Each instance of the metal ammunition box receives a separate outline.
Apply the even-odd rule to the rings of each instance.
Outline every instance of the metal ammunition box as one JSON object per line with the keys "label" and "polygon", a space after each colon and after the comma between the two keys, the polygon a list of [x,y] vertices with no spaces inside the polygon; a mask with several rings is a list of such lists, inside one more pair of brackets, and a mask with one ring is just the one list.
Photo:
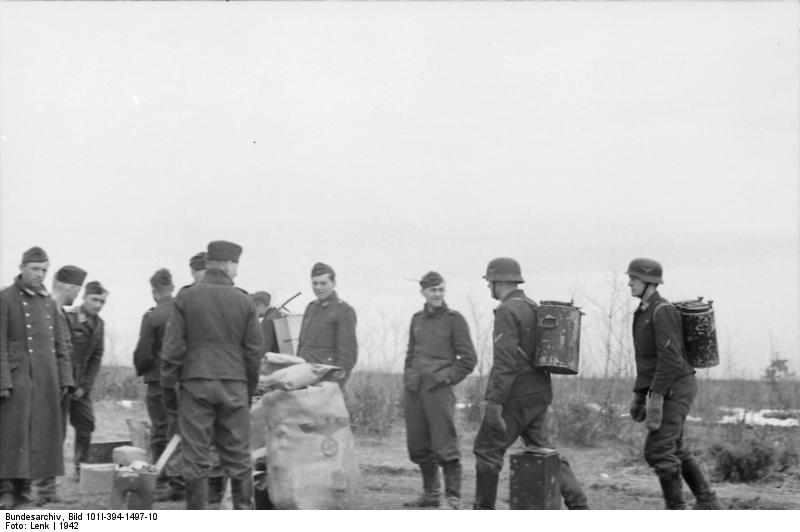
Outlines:
{"label": "metal ammunition box", "polygon": [[527,448],[510,456],[510,509],[529,510],[556,510],[561,508],[561,500],[559,474],[560,466],[560,460],[558,452],[552,449]]}

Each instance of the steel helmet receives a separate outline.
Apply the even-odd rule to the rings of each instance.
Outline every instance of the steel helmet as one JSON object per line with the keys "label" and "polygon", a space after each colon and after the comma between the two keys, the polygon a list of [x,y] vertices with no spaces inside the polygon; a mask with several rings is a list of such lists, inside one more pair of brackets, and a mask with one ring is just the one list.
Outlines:
{"label": "steel helmet", "polygon": [[663,284],[664,282],[662,278],[663,272],[661,264],[655,260],[644,258],[637,258],[631,261],[626,272],[625,273],[635,277],[646,283]]}
{"label": "steel helmet", "polygon": [[511,258],[496,258],[489,262],[486,273],[483,278],[490,282],[494,281],[524,283],[524,280],[521,274],[521,269],[519,263],[515,260]]}

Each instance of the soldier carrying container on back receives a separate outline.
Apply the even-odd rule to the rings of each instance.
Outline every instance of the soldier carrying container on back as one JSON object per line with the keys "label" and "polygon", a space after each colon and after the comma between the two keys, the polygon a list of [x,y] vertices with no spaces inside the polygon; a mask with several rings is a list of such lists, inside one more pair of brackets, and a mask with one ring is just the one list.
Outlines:
{"label": "soldier carrying container on back", "polygon": [[685,446],[683,441],[685,421],[697,392],[695,371],[686,359],[681,318],[677,309],[657,292],[658,285],[663,283],[663,270],[661,264],[652,259],[638,258],[630,262],[627,272],[632,296],[642,300],[633,317],[633,336],[637,374],[630,412],[632,419],[637,422],[646,421],[648,432],[644,449],[645,459],[659,478],[667,509],[685,509],[681,478],[685,480],[696,499],[695,509],[722,509],[719,501],[707,482],[697,461]]}
{"label": "soldier carrying container on back", "polygon": [[[485,276],[492,297],[501,303],[494,311],[493,344],[493,363],[487,384],[485,414],[474,443],[474,453],[476,457],[476,492],[475,509],[494,509],[500,472],[506,450],[521,436],[527,446],[551,448],[546,429],[546,414],[552,399],[551,377],[547,371],[534,368],[538,304],[527,297],[518,285],[524,282],[518,261],[510,258],[496,258],[488,264]],[[559,471],[561,494],[568,509],[588,509],[586,496],[567,461],[562,456]]]}
{"label": "soldier carrying container on back", "polygon": [[439,465],[443,468],[446,501],[452,509],[460,509],[462,472],[456,427],[454,422],[455,402],[453,387],[469,375],[475,367],[477,359],[466,320],[458,311],[449,309],[444,300],[445,282],[440,274],[430,271],[420,281],[421,293],[425,300],[424,308],[412,316],[404,375],[404,397],[407,442],[410,460],[420,466],[423,482],[423,494],[417,499],[403,505],[407,507],[440,507]]}

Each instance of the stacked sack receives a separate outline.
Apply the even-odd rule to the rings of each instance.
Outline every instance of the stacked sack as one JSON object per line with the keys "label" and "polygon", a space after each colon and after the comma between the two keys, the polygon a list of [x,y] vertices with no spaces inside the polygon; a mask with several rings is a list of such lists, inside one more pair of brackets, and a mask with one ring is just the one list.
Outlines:
{"label": "stacked sack", "polygon": [[341,389],[337,383],[324,381],[340,368],[310,363],[292,355],[267,353],[265,371],[267,375],[261,380],[259,389],[265,392],[251,410],[251,423],[252,445],[255,457],[264,454],[266,463],[266,477],[257,482],[257,487],[266,488],[271,503],[277,509],[348,509],[356,506],[361,490],[361,481],[348,414]]}

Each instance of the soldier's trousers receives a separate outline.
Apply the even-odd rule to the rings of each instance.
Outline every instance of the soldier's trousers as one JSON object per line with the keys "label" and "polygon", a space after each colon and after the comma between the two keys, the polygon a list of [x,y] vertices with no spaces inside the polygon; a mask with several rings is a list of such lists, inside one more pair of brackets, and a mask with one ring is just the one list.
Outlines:
{"label": "soldier's trousers", "polygon": [[169,422],[166,409],[163,402],[163,389],[158,382],[147,382],[146,405],[151,424],[150,450],[152,462],[155,463],[163,452],[168,442],[168,434]]}
{"label": "soldier's trousers", "polygon": [[697,393],[697,383],[694,375],[688,375],[678,379],[674,382],[670,391],[664,398],[662,422],[658,430],[648,432],[645,442],[644,451],[645,459],[659,477],[669,477],[680,474],[682,462],[694,460],[689,450],[684,447],[683,442],[684,425],[692,403]]}
{"label": "soldier's trousers", "polygon": [[88,396],[85,395],[79,399],[73,398],[69,399],[69,421],[75,432],[74,463],[76,467],[82,462],[86,460],[91,442],[91,436],[95,428],[95,420],[92,402]]}
{"label": "soldier's trousers", "polygon": [[420,390],[416,392],[406,389],[404,396],[406,432],[409,456],[412,462],[422,465],[432,463],[440,464],[461,458],[454,419],[455,409],[455,396],[451,386],[443,384],[428,390]]}
{"label": "soldier's trousers", "polygon": [[237,479],[251,475],[252,469],[249,443],[250,439],[249,432],[250,426],[247,385],[244,381],[193,379],[181,382],[178,403],[179,431],[182,437],[182,455],[181,472],[186,481],[207,477],[213,464],[211,447],[213,443],[219,455],[221,466],[230,478]]}
{"label": "soldier's trousers", "polygon": [[[504,457],[506,451],[520,436],[527,446],[553,448],[547,436],[546,421],[550,392],[508,398],[503,407],[502,417],[506,425],[506,432],[502,434],[491,428],[484,417],[475,440],[473,449],[476,459],[476,471],[490,473],[496,475],[502,470]],[[587,498],[567,460],[561,455],[560,477],[561,493],[568,508],[581,508],[587,506]]]}

